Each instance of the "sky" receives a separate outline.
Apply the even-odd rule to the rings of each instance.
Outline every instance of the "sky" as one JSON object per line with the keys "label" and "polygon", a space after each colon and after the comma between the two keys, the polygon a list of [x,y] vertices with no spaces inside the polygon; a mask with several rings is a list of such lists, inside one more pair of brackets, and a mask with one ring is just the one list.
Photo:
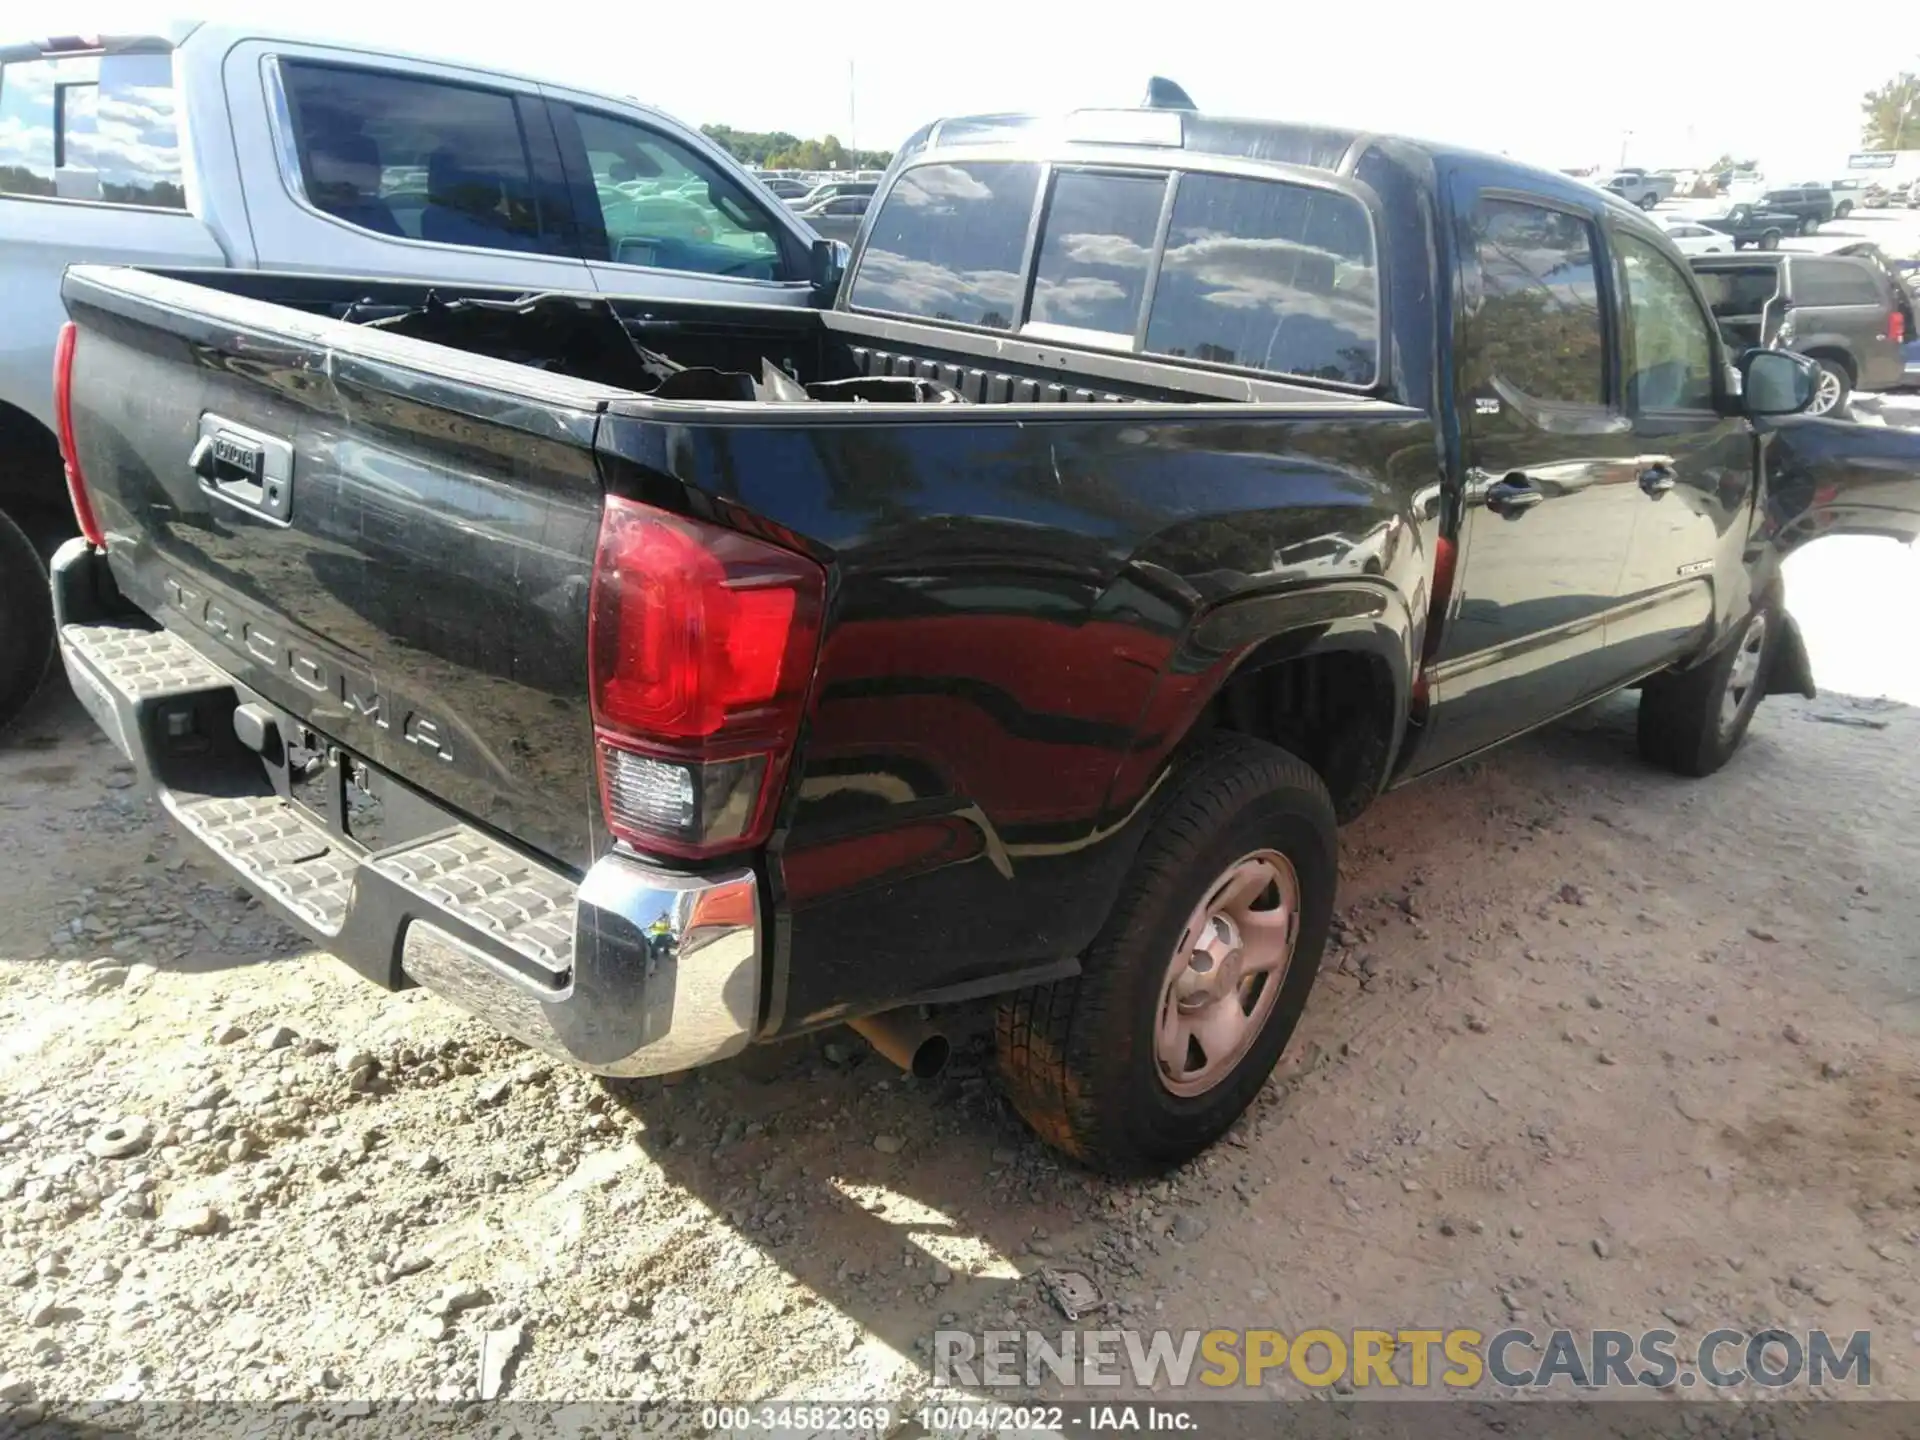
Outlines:
{"label": "sky", "polygon": [[[891,148],[923,122],[945,115],[1135,104],[1153,73],[1176,79],[1206,112],[1345,124],[1475,146],[1554,168],[1585,166],[1693,167],[1727,152],[1759,159],[1775,182],[1834,178],[1859,146],[1860,97],[1904,68],[1920,68],[1920,48],[1845,41],[1860,30],[1806,32],[1782,0],[1730,8],[1725,0],[1615,0],[1604,6],[1414,0],[1284,5],[1206,0],[980,8],[863,0],[817,5],[736,0],[697,4],[395,0],[334,0],[298,12],[299,31],[511,69],[584,88],[635,96],[692,122],[838,137],[867,148]],[[117,0],[9,0],[5,39],[53,33],[151,31],[182,11]],[[258,18],[263,6],[208,0],[188,13],[211,21]]]}

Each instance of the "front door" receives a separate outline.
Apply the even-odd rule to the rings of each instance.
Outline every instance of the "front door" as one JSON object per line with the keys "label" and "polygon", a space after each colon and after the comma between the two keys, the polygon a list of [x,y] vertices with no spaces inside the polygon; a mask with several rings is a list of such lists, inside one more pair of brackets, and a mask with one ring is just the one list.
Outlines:
{"label": "front door", "polygon": [[1440,645],[1427,671],[1433,731],[1419,758],[1420,769],[1454,760],[1564,711],[1618,683],[1615,666],[1605,647],[1606,614],[1615,602],[1644,495],[1636,482],[1636,440],[1613,378],[1611,293],[1593,210],[1543,198],[1469,188],[1456,194],[1460,274],[1455,336],[1457,412],[1461,419],[1466,474],[1465,509],[1451,605]]}
{"label": "front door", "polygon": [[1645,673],[1699,647],[1716,613],[1728,621],[1746,614],[1744,547],[1755,467],[1753,427],[1727,404],[1711,331],[1712,322],[1680,267],[1652,239],[1618,226],[1612,236],[1623,333],[1624,397],[1635,435],[1637,502],[1631,505],[1635,517],[1616,606],[1607,625],[1607,647],[1622,669]]}

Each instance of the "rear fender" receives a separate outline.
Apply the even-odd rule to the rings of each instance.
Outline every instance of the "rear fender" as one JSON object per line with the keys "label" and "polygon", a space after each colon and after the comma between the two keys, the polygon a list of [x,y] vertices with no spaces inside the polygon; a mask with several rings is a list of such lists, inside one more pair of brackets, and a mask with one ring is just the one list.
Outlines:
{"label": "rear fender", "polygon": [[1371,795],[1384,788],[1405,735],[1419,631],[1402,595],[1385,584],[1352,581],[1242,598],[1211,609],[1193,626],[1162,675],[1108,797],[1107,815],[1124,814],[1138,806],[1157,785],[1178,749],[1235,675],[1270,664],[1318,654],[1355,651],[1377,659],[1389,678],[1392,709],[1377,775],[1364,787]]}

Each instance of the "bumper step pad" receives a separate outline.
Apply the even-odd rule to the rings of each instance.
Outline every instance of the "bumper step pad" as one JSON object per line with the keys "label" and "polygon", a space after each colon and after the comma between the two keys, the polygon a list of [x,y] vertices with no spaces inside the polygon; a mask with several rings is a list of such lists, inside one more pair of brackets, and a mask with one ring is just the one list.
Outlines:
{"label": "bumper step pad", "polygon": [[439,836],[398,851],[384,853],[369,862],[375,870],[456,918],[491,935],[562,982],[573,966],[576,887],[562,876],[537,865],[471,830]]}
{"label": "bumper step pad", "polygon": [[188,829],[236,869],[326,935],[338,935],[352,900],[354,877],[360,862],[334,842],[324,830],[277,796],[174,800],[169,806]]}
{"label": "bumper step pad", "polygon": [[104,678],[136,701],[222,689],[231,682],[190,647],[168,632],[139,630],[124,626],[70,624],[62,628],[62,638],[94,665]]}

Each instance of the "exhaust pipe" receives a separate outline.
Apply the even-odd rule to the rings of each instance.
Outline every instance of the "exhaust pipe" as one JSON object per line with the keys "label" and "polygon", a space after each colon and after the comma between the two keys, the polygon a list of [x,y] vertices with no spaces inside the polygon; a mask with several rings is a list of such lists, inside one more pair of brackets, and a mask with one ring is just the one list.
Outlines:
{"label": "exhaust pipe", "polygon": [[864,1038],[883,1056],[917,1079],[932,1079],[943,1071],[949,1059],[951,1047],[947,1037],[924,1020],[903,1009],[850,1021],[849,1026]]}

